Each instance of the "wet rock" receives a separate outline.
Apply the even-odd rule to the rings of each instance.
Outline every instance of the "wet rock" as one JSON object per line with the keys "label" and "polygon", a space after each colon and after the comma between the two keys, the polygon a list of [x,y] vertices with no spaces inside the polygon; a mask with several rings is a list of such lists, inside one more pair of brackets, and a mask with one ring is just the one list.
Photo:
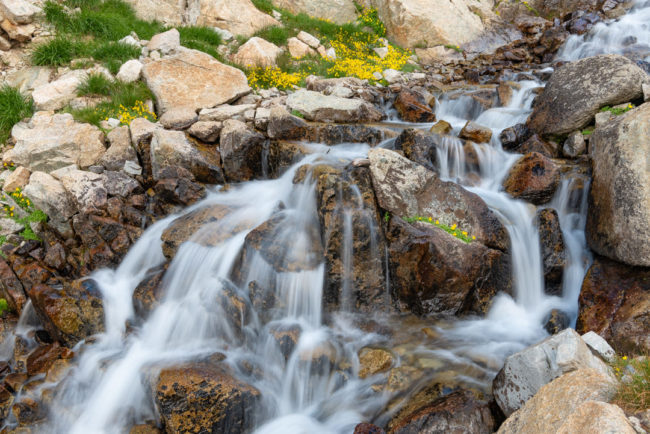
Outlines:
{"label": "wet rock", "polygon": [[647,199],[650,195],[650,137],[647,126],[650,121],[650,104],[646,103],[612,121],[601,128],[596,128],[590,139],[590,153],[593,169],[593,178],[589,198],[589,209],[586,232],[589,246],[599,254],[630,265],[650,267],[650,203]]}
{"label": "wet rock", "polygon": [[[368,167],[349,167],[342,169],[325,165],[310,167],[311,176],[316,182],[317,206],[324,245],[325,257],[325,271],[324,304],[328,310],[338,310],[344,305],[354,310],[369,311],[380,310],[387,306],[383,260],[385,242],[383,235],[379,229],[379,213],[373,192]],[[349,255],[351,264],[346,266],[344,255]]]}
{"label": "wet rock", "polygon": [[29,354],[26,363],[27,373],[30,377],[40,373],[46,373],[56,360],[63,358],[68,359],[72,357],[74,353],[67,348],[61,346],[57,343],[44,345],[38,347]]}
{"label": "wet rock", "polygon": [[526,141],[532,134],[528,128],[525,124],[516,124],[516,125],[505,129],[501,132],[499,138],[501,142],[504,149],[508,150],[512,150],[516,149],[519,145]]}
{"label": "wet rock", "polygon": [[545,326],[544,327],[547,332],[552,335],[556,334],[566,329],[570,326],[570,319],[567,314],[557,309],[552,309],[545,322]]}
{"label": "wet rock", "polygon": [[20,281],[11,268],[4,259],[0,258],[0,297],[6,300],[11,311],[16,312],[19,316],[27,300],[22,283]]}
{"label": "wet rock", "polygon": [[442,181],[432,172],[392,151],[379,148],[369,150],[370,167],[374,189],[379,205],[396,217],[430,216],[449,226],[454,224],[487,246],[495,249],[506,250],[509,242],[505,229],[496,217],[479,197],[454,183]]}
{"label": "wet rock", "polygon": [[389,433],[399,434],[416,433],[446,433],[457,432],[483,434],[493,433],[496,426],[494,418],[487,403],[476,399],[471,392],[462,390],[438,398],[408,412],[401,412],[388,423]]}
{"label": "wet rock", "polygon": [[269,122],[267,128],[267,133],[270,138],[280,140],[299,140],[304,138],[308,133],[309,125],[302,119],[296,116],[290,114],[282,107],[273,107],[270,112]]}
{"label": "wet rock", "polygon": [[437,162],[436,153],[437,148],[441,145],[441,137],[432,134],[428,134],[420,130],[414,129],[406,129],[398,136],[395,142],[395,148],[403,151],[405,156],[410,160],[415,162],[423,166],[432,171],[437,171],[436,162]]}
{"label": "wet rock", "polygon": [[163,288],[162,283],[167,266],[165,265],[148,270],[144,278],[135,289],[133,293],[132,300],[135,313],[140,317],[146,319],[153,310],[158,306],[163,295]]}
{"label": "wet rock", "polygon": [[274,178],[278,177],[282,174],[289,168],[306,156],[307,154],[311,153],[306,147],[298,143],[279,141],[274,141],[269,144],[268,160],[269,176]]}
{"label": "wet rock", "polygon": [[579,131],[575,131],[566,139],[563,145],[562,150],[563,155],[568,158],[575,158],[585,153],[587,148],[585,139],[583,134]]}
{"label": "wet rock", "polygon": [[275,340],[281,353],[286,361],[290,357],[297,345],[302,331],[301,327],[298,325],[285,326],[284,324],[270,327],[269,331]]}
{"label": "wet rock", "polygon": [[50,112],[37,112],[28,123],[23,122],[16,124],[12,130],[12,138],[17,142],[9,154],[5,153],[5,159],[9,159],[17,165],[24,166],[33,172],[38,171],[48,172],[71,165],[77,165],[82,168],[88,167],[96,163],[105,152],[104,135],[97,127],[84,123],[76,123],[71,114],[54,114]]}
{"label": "wet rock", "polygon": [[150,424],[140,424],[134,426],[130,429],[129,434],[162,434],[163,432],[154,425]]}
{"label": "wet rock", "polygon": [[[521,408],[545,385],[564,374],[583,368],[588,368],[598,371],[599,377],[609,378],[611,374],[610,369],[599,357],[593,355],[585,343],[573,329],[567,329],[539,343],[508,357],[503,368],[499,372],[493,383],[493,392],[497,403],[506,416],[510,416],[517,410]],[[612,376],[610,384],[615,381]]]}
{"label": "wet rock", "polygon": [[443,120],[439,120],[436,124],[433,125],[429,131],[429,132],[441,135],[445,135],[450,133],[453,129],[451,125],[447,122]]}
{"label": "wet rock", "polygon": [[375,425],[368,423],[361,423],[356,426],[353,434],[385,434],[385,431],[381,428]]}
{"label": "wet rock", "polygon": [[252,67],[263,67],[275,66],[277,57],[282,53],[282,50],[274,44],[258,37],[252,37],[238,49],[232,59],[238,65],[249,68]]}
{"label": "wet rock", "polygon": [[564,422],[557,431],[557,434],[603,434],[607,433],[636,434],[637,432],[630,423],[622,409],[616,405],[595,401],[587,401],[578,407]]}
{"label": "wet rock", "polygon": [[506,107],[509,105],[512,98],[513,93],[513,89],[508,84],[502,83],[496,88],[501,106]]}
{"label": "wet rock", "polygon": [[250,323],[252,313],[250,304],[244,292],[240,290],[231,282],[227,280],[221,280],[221,289],[217,296],[217,305],[218,307],[217,316],[228,319],[220,324],[220,328],[224,328],[219,333],[226,338],[242,340],[244,327]]}
{"label": "wet rock", "polygon": [[500,291],[509,291],[510,282],[508,258],[501,251],[489,248],[478,242],[465,243],[441,229],[425,223],[409,224],[394,216],[390,222],[387,238],[389,245],[389,264],[394,296],[401,310],[414,312],[419,315],[434,313],[458,314],[469,311],[479,313],[487,312],[492,298]]}
{"label": "wet rock", "polygon": [[363,125],[354,125],[350,124],[346,125],[338,124],[323,124],[310,127],[309,140],[320,143],[324,143],[328,145],[334,145],[344,143],[366,143],[372,146],[379,143],[393,134],[390,130],[377,128]]}
{"label": "wet rock", "polygon": [[200,181],[208,183],[219,184],[224,182],[223,174],[220,165],[220,156],[214,149],[202,149],[188,140],[184,132],[158,129],[153,132],[151,143],[151,164],[153,177],[156,181],[162,179],[162,173],[165,168],[179,166],[188,170]]}
{"label": "wet rock", "polygon": [[196,202],[205,195],[205,188],[201,185],[196,183],[193,175],[188,171],[182,168],[176,167],[168,167],[163,169],[160,175],[162,179],[153,187],[156,194],[156,198],[163,202],[163,204],[173,204],[188,205]]}
{"label": "wet rock", "polygon": [[[224,205],[209,205],[192,211],[174,220],[165,230],[161,237],[163,254],[169,259],[173,258],[181,244],[191,239],[195,233],[208,224],[217,222],[222,219],[232,211]],[[197,241],[202,243],[207,240],[202,239]]]}
{"label": "wet rock", "polygon": [[557,432],[572,414],[584,403],[593,401],[606,402],[614,397],[617,387],[617,383],[614,377],[601,371],[587,368],[582,368],[572,372],[568,373],[543,386],[520,410],[509,416],[499,430],[498,434],[513,434],[524,433],[539,434]]}
{"label": "wet rock", "polygon": [[593,330],[609,342],[613,348],[622,353],[643,353],[650,350],[650,327],[648,323],[648,312],[650,312],[650,272],[647,268],[626,266],[603,257],[596,257],[583,282],[579,300],[579,310],[576,329],[580,334]]}
{"label": "wet rock", "polygon": [[209,108],[233,101],[251,91],[243,72],[235,68],[222,64],[209,55],[199,51],[182,48],[176,54],[145,64],[142,74],[147,85],[155,95],[159,111],[163,113],[174,107],[186,107],[197,111],[203,108]]}
{"label": "wet rock", "polygon": [[359,360],[360,366],[358,377],[364,379],[366,378],[389,370],[394,363],[393,356],[389,351],[377,348],[366,348],[361,349],[359,352]]}
{"label": "wet rock", "polygon": [[492,134],[492,129],[479,125],[472,121],[468,121],[462,129],[459,136],[464,139],[470,140],[477,143],[487,143],[491,140]]}
{"label": "wet rock", "polygon": [[286,102],[289,109],[299,111],[307,120],[322,122],[340,122],[344,123],[363,122],[376,122],[381,120],[384,116],[379,110],[367,102],[361,99],[356,99],[342,98],[331,95],[324,95],[317,92],[302,89],[289,95]]}
{"label": "wet rock", "polygon": [[547,157],[552,158],[559,156],[558,150],[559,146],[555,142],[544,140],[538,135],[534,134],[512,151],[523,154],[527,154],[532,152],[536,152],[541,154]]}
{"label": "wet rock", "polygon": [[264,177],[263,168],[263,155],[266,145],[266,140],[263,135],[249,128],[242,122],[234,120],[229,120],[223,123],[225,124],[221,133],[220,145],[220,149],[225,175],[230,182],[247,181],[252,179]]}
{"label": "wet rock", "polygon": [[545,292],[552,295],[562,295],[562,281],[564,269],[566,265],[566,256],[564,240],[560,225],[558,212],[551,208],[546,208],[538,211],[536,217],[536,222],[539,234],[543,265]]}
{"label": "wet rock", "polygon": [[323,250],[320,233],[315,224],[307,225],[301,224],[301,220],[290,213],[280,212],[253,230],[246,236],[245,247],[256,251],[277,272],[296,272],[313,269],[323,262]]}
{"label": "wet rock", "polygon": [[537,99],[532,113],[527,124],[534,131],[541,135],[565,135],[588,126],[600,108],[607,105],[612,106],[642,98],[641,84],[647,80],[647,74],[633,62],[619,55],[600,55],[568,63],[555,70],[544,91]]}
{"label": "wet rock", "polygon": [[[76,234],[81,240],[84,246],[78,253],[78,260],[80,264],[84,264],[88,270],[116,265],[119,261],[119,256],[112,251],[110,245],[99,235],[97,225],[92,221],[90,216],[86,215],[75,215],[73,218],[73,227]],[[122,226],[113,221],[114,227],[119,229],[122,235],[121,240],[125,242],[128,241],[128,236]],[[128,245],[123,244],[122,250],[124,253]]]}
{"label": "wet rock", "polygon": [[242,433],[247,432],[253,427],[254,417],[254,409],[261,397],[260,392],[253,387],[236,379],[225,366],[206,362],[194,362],[163,369],[160,374],[155,386],[154,399],[167,433],[188,432],[221,432]]}
{"label": "wet rock", "polygon": [[66,346],[71,347],[80,341],[94,334],[104,331],[104,312],[101,294],[93,280],[77,280],[58,289],[47,285],[37,285],[27,291],[37,315],[45,328],[52,337]]}
{"label": "wet rock", "polygon": [[552,160],[536,152],[527,154],[515,163],[503,184],[505,191],[515,198],[525,200],[537,205],[543,204],[549,201],[552,197],[559,184],[560,178],[560,174],[559,169]]}
{"label": "wet rock", "polygon": [[393,105],[403,120],[409,122],[420,122],[424,123],[429,122],[434,122],[436,119],[435,113],[432,111],[424,97],[419,93],[409,89],[404,89],[398,94]]}

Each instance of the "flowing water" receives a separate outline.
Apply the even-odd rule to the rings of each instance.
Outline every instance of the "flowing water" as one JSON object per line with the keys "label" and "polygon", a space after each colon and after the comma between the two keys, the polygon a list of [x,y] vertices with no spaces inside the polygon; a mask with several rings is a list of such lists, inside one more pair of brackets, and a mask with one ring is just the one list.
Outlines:
{"label": "flowing water", "polygon": [[[465,91],[440,95],[436,109],[437,118],[451,123],[454,137],[469,119],[494,130],[490,144],[472,145],[477,161],[469,163],[462,140],[448,136],[437,150],[437,168],[442,178],[456,182],[480,196],[501,219],[511,237],[514,295],[498,294],[485,318],[419,318],[390,315],[386,310],[365,316],[393,330],[392,336],[363,330],[352,310],[354,255],[351,235],[362,228],[374,235],[378,230],[373,217],[354,219],[352,211],[364,211],[360,192],[357,206],[340,210],[344,237],[340,251],[343,267],[341,312],[323,318],[324,266],[315,255],[315,234],[321,233],[313,182],[293,183],[298,167],[318,161],[341,166],[366,155],[370,146],[345,144],[331,147],[318,144],[306,144],[312,152],[278,179],[243,183],[225,191],[212,190],[205,199],[183,213],[207,206],[228,207],[228,216],[202,227],[189,242],[181,246],[164,276],[164,299],[145,321],[137,322],[132,305],[132,292],[148,271],[164,263],[160,239],[162,233],[177,216],[171,216],[151,226],[133,247],[117,269],[93,273],[104,298],[106,332],[96,337],[92,344],[78,344],[75,365],[61,384],[45,383],[38,387],[54,392],[46,432],[69,433],[121,433],[134,424],[156,418],[147,383],[162,367],[221,353],[236,375],[261,391],[262,400],[255,413],[257,433],[350,433],[358,422],[372,420],[385,423],[391,412],[381,413],[393,396],[388,390],[378,391],[380,377],[359,378],[358,350],[369,345],[390,348],[395,355],[395,365],[417,366],[427,372],[427,381],[437,377],[460,386],[486,391],[506,356],[546,337],[543,325],[551,309],[559,309],[576,321],[578,293],[590,259],[584,236],[589,179],[580,174],[566,174],[549,206],[558,211],[568,259],[564,272],[561,296],[545,294],[539,236],[534,221],[537,208],[503,193],[501,183],[519,156],[503,151],[497,135],[505,128],[526,120],[539,82],[514,78],[518,86],[508,106],[485,110]],[[587,36],[570,38],[560,56],[571,60],[600,52],[625,52],[631,32],[637,39],[635,44],[649,44],[650,2],[641,3],[619,22],[598,25]],[[237,287],[232,280],[249,231],[272,218],[280,222],[271,238],[285,266],[273,266],[258,253],[247,251],[248,266]],[[276,300],[273,309],[256,309],[250,300],[249,281],[271,289]],[[25,309],[16,332],[30,346],[29,332],[37,326],[30,304]],[[301,332],[293,351],[284,353],[274,334],[292,330]],[[232,317],[221,301],[232,296],[249,306],[247,315]],[[383,263],[387,259],[377,240],[371,240],[373,254]],[[424,340],[419,330],[428,326],[432,336]],[[336,363],[319,363],[323,353]],[[10,354],[13,348],[2,347],[3,354]],[[296,269],[286,264],[301,263]],[[392,140],[380,146],[392,147]],[[415,125],[426,130],[431,125]]]}

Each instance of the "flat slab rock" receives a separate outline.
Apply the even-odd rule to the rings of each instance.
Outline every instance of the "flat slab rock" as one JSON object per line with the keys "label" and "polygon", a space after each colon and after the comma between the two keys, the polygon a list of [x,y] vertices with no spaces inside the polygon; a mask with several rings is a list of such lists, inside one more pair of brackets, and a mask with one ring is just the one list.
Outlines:
{"label": "flat slab rock", "polygon": [[221,104],[227,103],[247,94],[251,91],[244,73],[240,70],[221,63],[208,54],[195,50],[180,48],[176,54],[145,64],[142,73],[145,81],[156,97],[159,111],[163,113],[174,107],[186,107],[196,111],[205,108],[211,108]]}
{"label": "flat slab rock", "polygon": [[287,99],[287,105],[290,110],[295,110],[301,113],[307,120],[323,122],[376,122],[381,120],[384,115],[377,109],[366,101],[359,99],[355,99],[343,98],[331,95],[326,95],[316,92],[302,89],[290,95]]}

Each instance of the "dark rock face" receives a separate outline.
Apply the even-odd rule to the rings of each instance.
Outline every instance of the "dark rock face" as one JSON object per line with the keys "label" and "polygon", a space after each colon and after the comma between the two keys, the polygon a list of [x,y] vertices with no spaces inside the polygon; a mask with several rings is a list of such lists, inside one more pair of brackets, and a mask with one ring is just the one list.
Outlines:
{"label": "dark rock face", "polygon": [[27,299],[22,284],[7,263],[7,262],[0,258],[0,297],[6,300],[11,310],[20,315],[23,307],[27,301]]}
{"label": "dark rock face", "polygon": [[155,387],[155,402],[167,433],[191,432],[202,433],[249,433],[254,423],[254,409],[260,399],[260,392],[251,386],[234,378],[225,366],[207,362],[195,362],[164,369],[160,374]]}
{"label": "dark rock face", "polygon": [[445,433],[459,433],[488,434],[494,432],[496,424],[488,403],[476,399],[470,391],[460,390],[421,405],[411,406],[407,403],[406,412],[402,411],[388,423],[388,432],[392,434]]}
{"label": "dark rock face", "polygon": [[297,143],[281,141],[272,141],[269,145],[268,161],[269,173],[270,177],[278,177],[294,164],[301,160],[306,155],[310,153],[305,146]]}
{"label": "dark rock face", "polygon": [[559,153],[558,150],[559,146],[556,143],[544,140],[536,134],[534,134],[516,148],[512,150],[515,152],[525,154],[532,152],[536,152],[541,154],[547,157],[552,158],[557,157]]}
{"label": "dark rock face", "polygon": [[528,128],[525,124],[517,124],[513,126],[505,129],[501,133],[499,137],[500,140],[504,149],[510,151],[514,150],[521,144],[527,140],[532,134]]}
{"label": "dark rock face", "polygon": [[600,55],[568,63],[557,69],[547,84],[543,93],[537,98],[533,112],[527,123],[530,129],[543,136],[550,135],[565,135],[585,127],[591,122],[600,108],[607,105],[612,106],[631,101],[642,97],[641,83],[647,79],[647,74],[630,60],[618,55]]}
{"label": "dark rock face", "polygon": [[420,130],[414,129],[406,129],[398,136],[395,142],[396,149],[401,149],[407,158],[423,166],[432,171],[436,171],[435,163],[436,161],[436,150],[439,137],[434,134],[428,134]]}
{"label": "dark rock face", "polygon": [[394,102],[394,106],[402,119],[408,122],[434,122],[436,118],[435,114],[427,104],[424,97],[419,93],[409,89],[404,89],[399,93]]}
{"label": "dark rock face", "polygon": [[570,320],[567,314],[557,309],[553,309],[549,314],[544,327],[547,332],[552,335],[556,334],[569,327],[570,325]]}
{"label": "dark rock face", "polygon": [[[321,226],[325,260],[326,278],[324,293],[324,303],[328,309],[336,310],[345,303],[354,310],[369,311],[380,310],[387,306],[383,260],[385,241],[379,225],[379,212],[375,200],[368,167],[351,167],[339,168],[327,165],[318,165],[307,169],[316,183],[317,207]],[[345,248],[350,255],[351,263],[349,270],[345,265]],[[345,245],[346,236],[352,237],[351,245]],[[344,299],[348,287],[350,291],[348,300]]]}
{"label": "dark rock face", "polygon": [[479,242],[466,243],[438,228],[422,223],[411,225],[398,218],[391,218],[388,234],[390,274],[392,281],[391,287],[395,298],[402,309],[421,315],[437,312],[455,314],[467,312],[482,313],[487,311],[494,296],[500,291],[510,291],[511,284],[508,256],[501,251],[488,248]]}
{"label": "dark rock face", "polygon": [[233,120],[229,120],[224,123],[224,127],[221,133],[220,151],[223,162],[223,169],[228,180],[232,182],[248,181],[249,180],[263,177],[263,155],[266,144],[266,138],[261,134],[248,128],[244,123]]}
{"label": "dark rock face", "polygon": [[589,246],[599,254],[620,262],[635,266],[650,267],[650,176],[650,131],[648,127],[650,120],[650,104],[646,103],[596,129],[590,139],[590,153],[593,170],[593,181],[590,192],[586,233]]}
{"label": "dark rock face", "polygon": [[549,208],[538,210],[536,217],[536,222],[539,232],[544,274],[545,290],[547,294],[556,295],[561,295],[563,273],[566,262],[566,257],[564,241],[557,212],[553,209]]}
{"label": "dark rock face", "polygon": [[162,281],[168,265],[165,265],[149,270],[146,276],[138,285],[135,289],[132,296],[132,300],[135,312],[140,318],[145,318],[158,306],[163,295]]}
{"label": "dark rock face", "polygon": [[385,434],[385,431],[381,428],[375,425],[368,423],[361,423],[356,426],[353,434]]}
{"label": "dark rock face", "polygon": [[28,293],[36,313],[49,335],[64,345],[71,347],[80,341],[94,334],[104,331],[104,311],[100,292],[92,279],[75,281],[69,284],[64,284],[62,288],[58,289],[45,285],[37,285],[31,288]]}
{"label": "dark rock face", "polygon": [[650,351],[650,269],[645,267],[633,267],[618,263],[603,257],[596,257],[584,280],[580,295],[579,304],[580,305],[576,328],[579,333],[594,331],[607,340],[617,352],[626,353],[642,353]]}
{"label": "dark rock face", "polygon": [[304,138],[308,134],[309,124],[299,117],[290,114],[283,108],[279,107],[275,107],[271,109],[267,131],[268,136],[272,139],[281,140],[299,140]]}
{"label": "dark rock face", "polygon": [[505,191],[515,198],[526,200],[534,204],[539,205],[546,203],[551,199],[556,190],[560,180],[560,174],[559,169],[552,160],[536,152],[532,152],[521,158],[512,168],[509,175],[504,182]]}

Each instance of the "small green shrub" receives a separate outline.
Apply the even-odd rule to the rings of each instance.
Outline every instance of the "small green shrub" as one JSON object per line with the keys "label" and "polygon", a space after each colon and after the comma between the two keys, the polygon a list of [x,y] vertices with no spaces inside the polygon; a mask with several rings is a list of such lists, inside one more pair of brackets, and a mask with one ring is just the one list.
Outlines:
{"label": "small green shrub", "polygon": [[287,41],[290,36],[289,32],[286,28],[278,26],[270,26],[258,31],[255,35],[277,45],[286,45]]}
{"label": "small green shrub", "polygon": [[3,315],[10,310],[7,300],[4,298],[0,298],[0,315]]}
{"label": "small green shrub", "polygon": [[259,10],[268,14],[271,14],[274,8],[272,3],[271,0],[252,0],[253,3],[255,7]]}
{"label": "small green shrub", "polygon": [[37,46],[32,54],[32,61],[35,65],[44,66],[60,66],[70,63],[74,58],[78,56],[81,50],[81,44],[65,37],[58,37]]}
{"label": "small green shrub", "polygon": [[114,86],[113,82],[101,73],[91,73],[82,83],[77,90],[78,96],[87,96],[102,95],[107,96],[111,94]]}
{"label": "small green shrub", "polygon": [[607,106],[604,107],[599,111],[604,112],[609,112],[616,116],[619,116],[635,108],[635,105],[631,103],[624,107],[613,107]]}
{"label": "small green shrub", "polygon": [[9,137],[12,127],[18,122],[23,119],[31,116],[33,112],[32,99],[22,95],[18,89],[3,84],[0,89],[0,145],[4,144]]}

